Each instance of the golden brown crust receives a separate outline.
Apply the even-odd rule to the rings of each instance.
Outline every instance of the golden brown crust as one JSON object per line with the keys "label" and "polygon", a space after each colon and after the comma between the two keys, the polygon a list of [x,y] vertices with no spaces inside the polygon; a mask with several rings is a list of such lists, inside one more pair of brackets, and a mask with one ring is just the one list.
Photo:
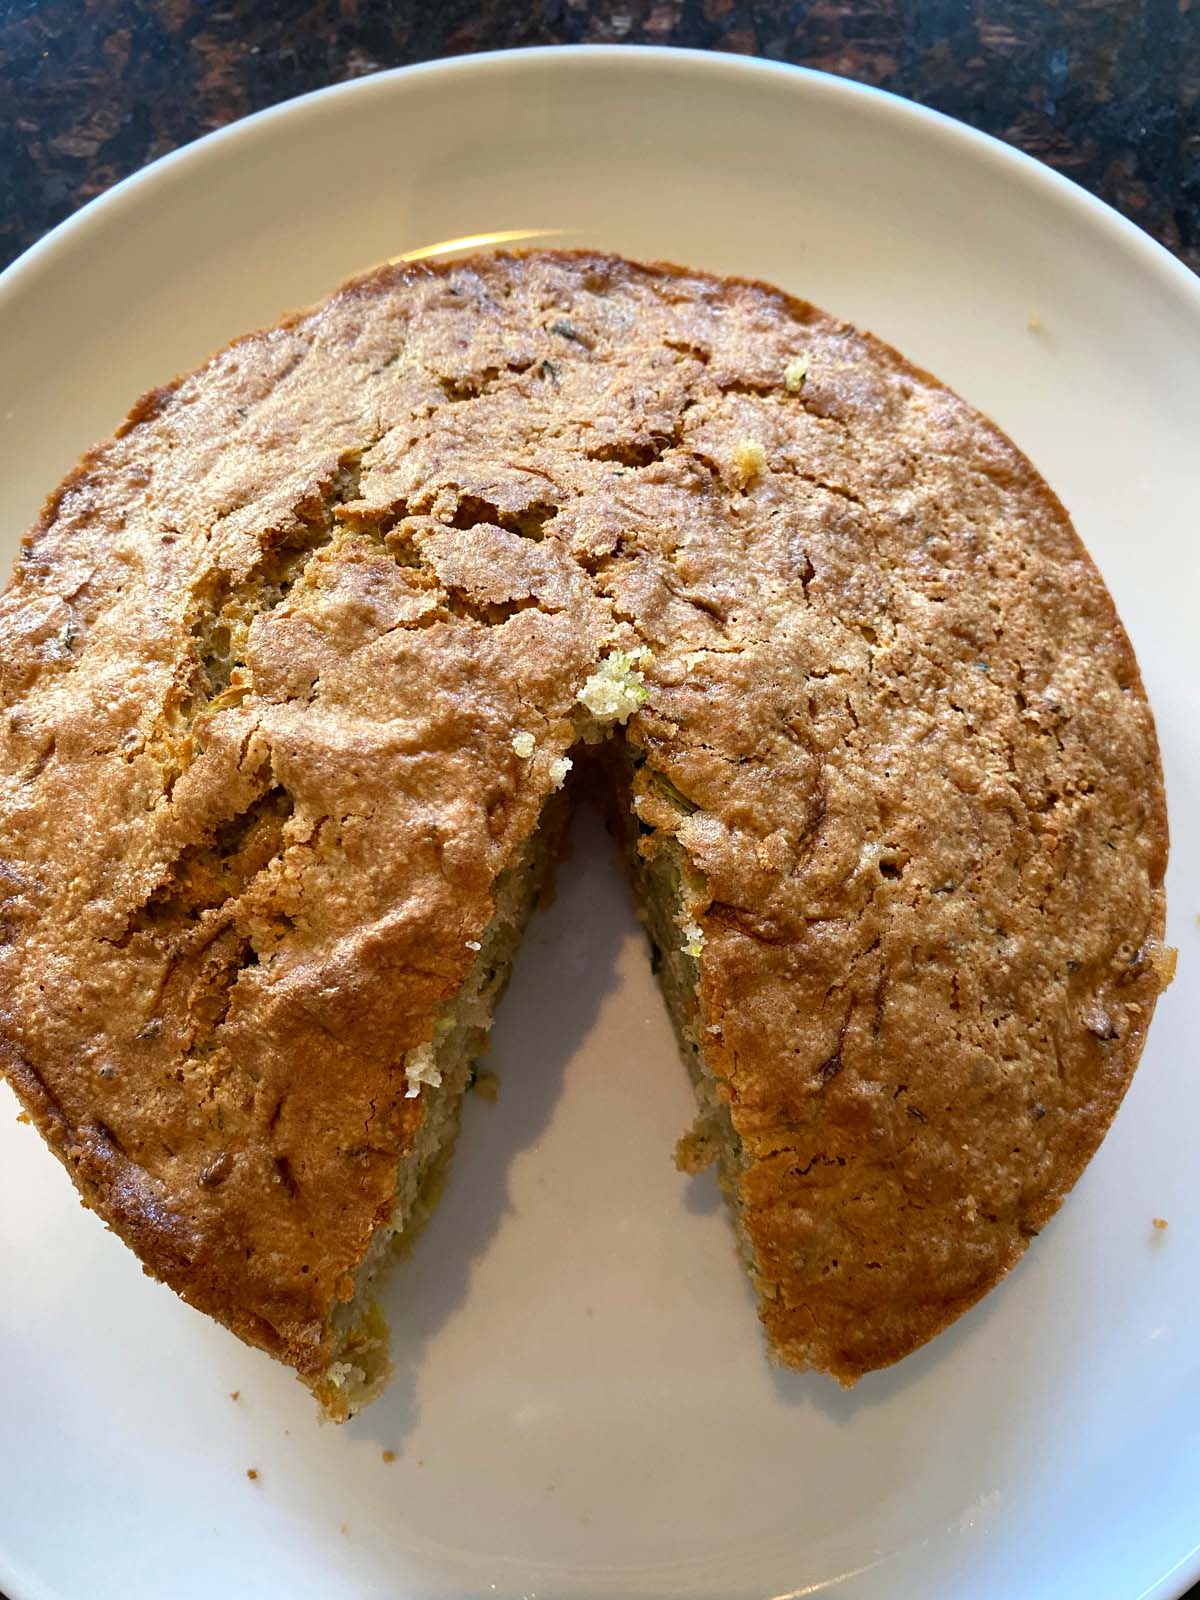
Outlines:
{"label": "golden brown crust", "polygon": [[91,1204],[184,1297],[311,1376],[329,1360],[329,1318],[387,1205],[419,1116],[402,1064],[464,977],[499,874],[530,830],[580,725],[579,688],[606,651],[647,645],[649,699],[629,733],[673,790],[639,788],[644,825],[678,840],[693,866],[705,1044],[748,1158],[736,1189],[772,1340],[784,1359],[850,1380],[920,1344],[997,1281],[1055,1209],[1103,1135],[1135,1066],[1160,982],[1166,819],[1153,725],[1126,635],[1062,508],[1027,461],[987,421],[886,347],[767,286],[585,254],[542,253],[381,270],[147,397],[50,499],[0,605],[0,1016],[10,1079]]}

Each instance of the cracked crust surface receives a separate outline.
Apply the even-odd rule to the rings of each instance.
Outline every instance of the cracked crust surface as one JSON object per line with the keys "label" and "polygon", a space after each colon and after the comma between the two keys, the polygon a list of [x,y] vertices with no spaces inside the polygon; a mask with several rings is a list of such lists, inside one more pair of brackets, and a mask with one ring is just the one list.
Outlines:
{"label": "cracked crust surface", "polygon": [[740,1145],[727,1177],[778,1356],[850,1380],[920,1345],[998,1280],[1056,1208],[1099,1142],[1133,1073],[1161,981],[1166,818],[1154,728],[1128,640],[1064,510],[1025,458],[984,418],[882,344],[769,287],[589,255],[540,253],[384,269],[146,398],[50,499],[0,605],[0,1023],[7,1074],[91,1206],[185,1298],[311,1377],[330,1360],[330,1319],[387,1208],[422,1112],[402,1066],[463,980],[492,910],[492,885],[531,831],[586,720],[576,695],[607,653],[645,648],[646,701],[628,722],[644,848],[682,851],[689,944],[698,954],[698,1032]]}

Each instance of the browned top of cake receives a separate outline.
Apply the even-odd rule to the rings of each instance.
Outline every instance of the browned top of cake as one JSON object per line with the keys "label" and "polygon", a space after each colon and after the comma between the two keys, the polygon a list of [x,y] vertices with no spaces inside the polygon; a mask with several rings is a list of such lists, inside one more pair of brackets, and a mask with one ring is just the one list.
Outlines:
{"label": "browned top of cake", "polygon": [[974,1300],[1015,1261],[1095,1150],[1131,1076],[1160,983],[1166,820],[1153,726],[1127,637],[1061,506],[1027,461],[979,414],[875,340],[771,288],[596,255],[533,254],[384,269],[314,311],[233,344],[196,374],[147,397],[51,498],[1,602],[0,1005],[9,1076],[92,1204],[156,1272],[194,1303],[310,1374],[328,1358],[327,1319],[390,1202],[395,1168],[422,1113],[402,1067],[468,969],[498,875],[528,833],[587,714],[576,696],[607,654],[638,649],[648,695],[628,730],[669,784],[641,797],[642,821],[677,838],[691,863],[705,1045],[748,1155],[738,1198],[777,1348],[846,1380],[906,1353]]}

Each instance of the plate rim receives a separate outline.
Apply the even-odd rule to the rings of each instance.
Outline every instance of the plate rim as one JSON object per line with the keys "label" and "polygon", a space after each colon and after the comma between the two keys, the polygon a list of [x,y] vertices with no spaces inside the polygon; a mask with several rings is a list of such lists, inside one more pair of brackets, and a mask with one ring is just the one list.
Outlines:
{"label": "plate rim", "polygon": [[[515,70],[557,71],[562,66],[586,65],[587,71],[631,70],[653,75],[664,70],[728,81],[754,79],[792,85],[799,93],[850,103],[873,118],[900,121],[987,163],[1011,180],[1038,191],[1108,237],[1141,271],[1147,272],[1200,323],[1200,275],[1144,229],[1076,181],[1001,138],[895,92],[812,67],[713,50],[656,45],[596,43],[534,46],[442,57],[381,70],[305,92],[236,119],[158,157],[76,208],[0,271],[0,319],[16,295],[36,285],[37,275],[159,185],[188,180],[190,169],[200,168],[228,147],[255,138],[274,123],[323,115],[327,106],[342,98],[402,95],[416,80],[502,74]],[[1200,1537],[1168,1572],[1143,1589],[1135,1600],[1180,1600],[1200,1579]],[[0,1545],[0,1579],[10,1600],[33,1600],[44,1591],[38,1579],[18,1575]]]}
{"label": "plate rim", "polygon": [[649,72],[663,67],[732,78],[757,77],[804,87],[804,92],[855,101],[879,117],[896,117],[969,150],[1074,208],[1079,215],[1104,230],[1200,312],[1200,276],[1140,226],[1074,180],[1008,142],[938,110],[888,90],[816,68],[710,50],[655,45],[573,44],[500,49],[431,60],[383,70],[305,92],[238,118],[152,160],[73,211],[0,271],[0,304],[79,232],[90,230],[121,209],[134,191],[150,188],[209,160],[215,149],[250,138],[275,121],[318,113],[318,107],[348,96],[388,95],[419,78],[501,72],[531,64],[540,70],[553,69],[558,62],[587,63],[598,70],[619,65]]}

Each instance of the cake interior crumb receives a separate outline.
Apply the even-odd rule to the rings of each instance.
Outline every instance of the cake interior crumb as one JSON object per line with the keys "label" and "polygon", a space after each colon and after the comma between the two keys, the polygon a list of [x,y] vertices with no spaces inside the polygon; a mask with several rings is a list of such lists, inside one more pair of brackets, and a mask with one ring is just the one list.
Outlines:
{"label": "cake interior crumb", "polygon": [[471,1086],[474,1092],[481,1098],[490,1103],[496,1103],[499,1096],[499,1079],[495,1072],[477,1068]]}
{"label": "cake interior crumb", "polygon": [[785,368],[784,377],[785,387],[789,393],[797,393],[802,389],[808,374],[808,362],[807,357],[799,357],[790,362]]}
{"label": "cake interior crumb", "polygon": [[651,652],[643,646],[631,651],[611,651],[600,663],[596,671],[588,677],[577,696],[578,701],[587,709],[598,724],[623,724],[649,698],[642,669],[651,661]]}
{"label": "cake interior crumb", "polygon": [[766,469],[766,454],[763,446],[759,441],[746,438],[739,441],[734,452],[734,463],[743,486],[748,484]]}

